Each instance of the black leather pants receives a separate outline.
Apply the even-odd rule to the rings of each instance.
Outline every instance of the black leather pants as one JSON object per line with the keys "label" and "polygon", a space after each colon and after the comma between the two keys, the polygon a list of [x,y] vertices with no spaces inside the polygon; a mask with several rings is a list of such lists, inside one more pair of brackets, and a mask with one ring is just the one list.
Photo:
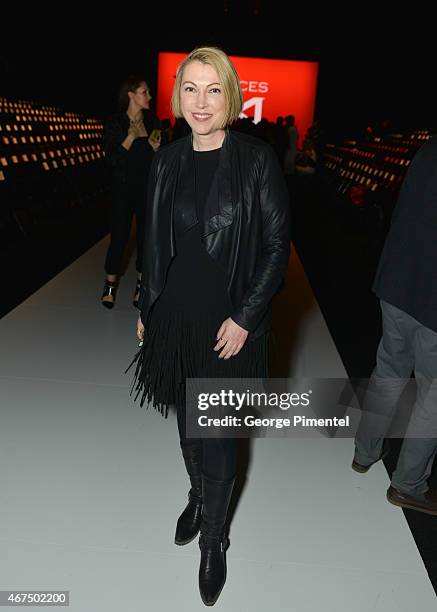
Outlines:
{"label": "black leather pants", "polygon": [[194,445],[202,447],[202,472],[210,478],[216,480],[228,480],[235,476],[237,461],[237,439],[233,438],[186,438],[185,433],[185,421],[186,415],[185,404],[177,406],[177,419],[181,448],[184,446]]}

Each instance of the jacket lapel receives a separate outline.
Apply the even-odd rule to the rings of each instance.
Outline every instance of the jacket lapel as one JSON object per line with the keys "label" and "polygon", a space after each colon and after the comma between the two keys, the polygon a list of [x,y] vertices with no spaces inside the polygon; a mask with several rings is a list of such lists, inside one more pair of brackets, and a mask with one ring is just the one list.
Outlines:
{"label": "jacket lapel", "polygon": [[175,198],[173,198],[173,213],[172,217],[174,222],[175,216],[175,208],[177,208],[177,214],[182,216],[181,220],[185,232],[198,222],[196,211],[195,198],[195,182],[193,153],[191,139],[191,135],[183,139],[182,148],[180,152],[179,159],[177,181],[177,188],[175,191]]}
{"label": "jacket lapel", "polygon": [[213,233],[229,225],[233,222],[233,207],[231,187],[232,149],[231,135],[227,129],[220,154],[219,166],[206,203],[205,216],[203,223],[202,235],[203,237],[211,233]]}

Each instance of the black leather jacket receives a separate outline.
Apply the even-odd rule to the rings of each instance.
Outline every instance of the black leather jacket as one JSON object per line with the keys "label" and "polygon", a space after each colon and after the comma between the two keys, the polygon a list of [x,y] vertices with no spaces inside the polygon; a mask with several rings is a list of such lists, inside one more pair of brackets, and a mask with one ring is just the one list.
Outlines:
{"label": "black leather jacket", "polygon": [[[290,251],[290,204],[283,174],[272,148],[259,139],[231,130],[226,130],[217,173],[216,189],[211,189],[206,206],[205,218],[201,219],[202,227],[202,241],[208,253],[227,273],[229,297],[233,306],[232,319],[249,333],[248,339],[254,339],[269,329],[271,324],[271,300],[281,287],[288,263]],[[175,200],[184,211],[184,222],[187,227],[197,222],[195,205],[192,138],[191,134],[160,149],[152,162],[149,178],[141,288],[139,305],[142,320],[145,324],[152,306],[164,288],[167,270],[176,250],[173,226]]]}

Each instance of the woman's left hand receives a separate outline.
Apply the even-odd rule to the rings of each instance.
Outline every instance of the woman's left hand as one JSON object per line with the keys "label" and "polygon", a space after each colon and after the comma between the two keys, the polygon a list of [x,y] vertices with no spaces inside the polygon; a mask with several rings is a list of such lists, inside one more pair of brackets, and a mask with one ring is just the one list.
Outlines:
{"label": "woman's left hand", "polygon": [[148,139],[148,141],[150,145],[154,151],[155,152],[159,149],[161,141],[161,136],[157,137],[159,138],[153,138],[151,135]]}
{"label": "woman's left hand", "polygon": [[217,337],[218,341],[214,348],[215,351],[222,349],[218,357],[221,358],[228,359],[232,356],[237,355],[243,346],[247,338],[249,332],[237,324],[229,317],[222,324],[217,333]]}

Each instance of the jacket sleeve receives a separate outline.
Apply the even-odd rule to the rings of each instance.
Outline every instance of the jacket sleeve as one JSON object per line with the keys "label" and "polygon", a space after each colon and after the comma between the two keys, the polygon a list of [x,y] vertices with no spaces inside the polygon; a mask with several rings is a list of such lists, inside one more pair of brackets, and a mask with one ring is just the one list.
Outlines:
{"label": "jacket sleeve", "polygon": [[[149,172],[148,179],[146,202],[145,201],[146,209],[145,229],[151,227],[151,222],[148,218],[152,213],[152,206],[157,180],[158,163],[159,155],[154,155]],[[148,277],[145,272],[146,265],[150,264],[150,259],[146,248],[144,248],[143,259],[141,265],[142,280],[140,286],[140,292],[138,304],[138,308],[141,313],[141,318],[144,324],[146,322],[143,320],[144,300],[144,296],[147,288],[146,285]]]}
{"label": "jacket sleeve", "polygon": [[109,118],[105,124],[103,134],[103,148],[105,155],[105,159],[110,166],[114,169],[118,166],[124,164],[127,156],[128,152],[121,144],[124,139],[120,124],[115,117]]}
{"label": "jacket sleeve", "polygon": [[255,330],[271,300],[282,284],[288,265],[291,233],[290,222],[290,206],[287,188],[282,172],[274,152],[270,147],[266,147],[260,175],[259,197],[260,201],[262,222],[262,241],[261,252],[253,279],[241,302],[231,316],[236,323],[251,333]]}

